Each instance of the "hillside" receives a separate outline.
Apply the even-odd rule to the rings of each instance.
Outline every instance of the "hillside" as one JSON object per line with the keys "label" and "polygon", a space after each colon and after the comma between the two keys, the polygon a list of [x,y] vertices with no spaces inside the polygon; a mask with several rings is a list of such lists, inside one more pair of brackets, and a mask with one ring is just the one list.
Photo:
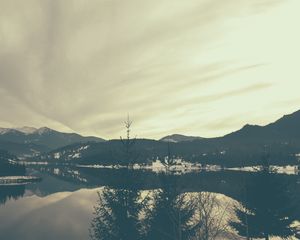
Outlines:
{"label": "hillside", "polygon": [[273,141],[277,139],[281,140],[285,139],[286,140],[290,140],[295,139],[297,142],[300,138],[300,110],[296,112],[285,116],[284,116],[278,120],[265,126],[251,125],[246,125],[241,129],[237,131],[224,136],[225,139],[238,139],[240,140],[248,139],[260,140],[258,139]]}
{"label": "hillside", "polygon": [[34,155],[43,152],[48,151],[65,146],[76,143],[93,142],[102,142],[106,140],[100,138],[94,137],[84,137],[78,134],[74,133],[65,133],[61,132],[48,128],[44,127],[39,129],[28,127],[24,127],[22,128],[13,129],[7,128],[0,128],[0,149],[4,149],[9,151],[19,156]]}

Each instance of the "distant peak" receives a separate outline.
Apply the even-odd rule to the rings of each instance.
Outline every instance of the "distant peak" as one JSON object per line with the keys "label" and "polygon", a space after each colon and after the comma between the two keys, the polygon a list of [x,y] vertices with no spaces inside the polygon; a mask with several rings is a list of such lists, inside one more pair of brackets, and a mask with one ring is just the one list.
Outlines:
{"label": "distant peak", "polygon": [[16,128],[16,130],[26,134],[31,134],[37,131],[37,128],[25,126],[24,127],[18,128]]}
{"label": "distant peak", "polygon": [[169,142],[178,142],[187,141],[191,141],[199,139],[203,139],[201,137],[191,136],[187,136],[180,134],[171,134],[173,135],[169,135],[160,139],[160,141]]}
{"label": "distant peak", "polygon": [[35,131],[39,134],[42,134],[50,132],[54,131],[53,130],[47,127],[42,127],[36,130],[38,131]]}
{"label": "distant peak", "polygon": [[47,127],[42,127],[38,129],[34,127],[24,126],[25,127],[11,128],[0,128],[0,134],[3,135],[9,133],[21,133],[27,135],[34,134],[38,134],[42,135],[42,134],[55,131]]}

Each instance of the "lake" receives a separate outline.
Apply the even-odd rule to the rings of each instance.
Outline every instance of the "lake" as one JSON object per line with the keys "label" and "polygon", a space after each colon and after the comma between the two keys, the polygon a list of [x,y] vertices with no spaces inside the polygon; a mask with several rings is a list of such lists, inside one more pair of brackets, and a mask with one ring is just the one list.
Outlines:
{"label": "lake", "polygon": [[41,181],[25,183],[27,182],[0,185],[0,238],[5,240],[18,239],[30,240],[37,239],[62,239],[66,240],[103,239],[183,239],[191,240],[208,239],[283,239],[289,237],[299,239],[300,203],[300,175],[296,174],[277,173],[266,171],[245,171],[233,170],[211,171],[199,171],[182,174],[158,173],[141,170],[86,168],[64,165],[50,165],[38,166],[27,166],[26,175],[40,177]]}

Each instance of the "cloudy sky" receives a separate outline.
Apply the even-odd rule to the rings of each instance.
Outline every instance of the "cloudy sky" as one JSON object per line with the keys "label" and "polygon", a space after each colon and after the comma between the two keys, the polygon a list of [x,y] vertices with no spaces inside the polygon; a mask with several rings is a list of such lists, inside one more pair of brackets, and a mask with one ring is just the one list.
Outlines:
{"label": "cloudy sky", "polygon": [[247,123],[256,124],[264,124],[273,121],[283,115],[300,109],[300,29],[299,0],[146,0],[25,0],[0,0],[0,127],[31,126],[39,127],[46,126],[64,131],[75,131],[85,135],[95,135],[107,138],[115,138],[123,134],[123,122],[128,112],[134,121],[133,132],[139,137],[158,138],[171,133],[178,133],[208,137],[219,136],[238,129]]}

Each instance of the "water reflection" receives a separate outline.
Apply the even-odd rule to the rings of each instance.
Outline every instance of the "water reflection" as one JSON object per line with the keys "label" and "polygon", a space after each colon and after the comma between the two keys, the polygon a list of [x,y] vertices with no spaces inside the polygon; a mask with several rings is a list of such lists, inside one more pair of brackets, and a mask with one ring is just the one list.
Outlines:
{"label": "water reflection", "polygon": [[90,232],[90,236],[92,240],[109,239],[141,239],[140,224],[139,218],[139,214],[142,208],[142,204],[139,202],[140,196],[140,192],[132,190],[127,190],[113,189],[105,188],[102,192],[98,192],[99,200],[99,204],[95,208],[95,216],[91,224]]}
{"label": "water reflection", "polygon": [[15,185],[9,186],[10,185],[6,186],[0,186],[0,205],[3,204],[5,204],[7,200],[13,199],[15,200],[23,196],[25,191],[25,186],[23,185],[19,185],[13,186]]}
{"label": "water reflection", "polygon": [[92,240],[109,239],[124,239],[171,240],[212,240],[226,234],[229,227],[226,220],[227,216],[227,207],[221,207],[220,201],[215,194],[206,192],[192,193],[182,193],[178,187],[177,183],[178,177],[164,174],[160,176],[161,182],[161,188],[149,191],[139,191],[135,189],[114,189],[106,188],[102,191],[98,193],[99,198],[98,203],[95,207],[94,216],[90,230],[90,236]]}
{"label": "water reflection", "polygon": [[162,183],[162,187],[154,192],[152,201],[153,201],[152,206],[148,209],[145,221],[147,226],[146,239],[188,239],[193,235],[197,227],[197,223],[193,219],[195,215],[196,206],[193,198],[189,195],[184,193],[180,194],[177,184],[177,177],[172,176],[161,175]]}
{"label": "water reflection", "polygon": [[49,195],[45,197],[40,197],[33,195],[28,196],[26,192],[23,198],[18,199],[17,201],[13,200],[7,201],[5,205],[0,206],[0,239],[7,240],[41,240],[54,240],[58,239],[67,240],[87,240],[89,224],[92,219],[92,209],[96,199],[96,191],[99,189],[93,190],[82,189],[75,192],[62,192]]}
{"label": "water reflection", "polygon": [[[268,239],[274,237],[281,239],[292,237],[299,240],[299,229],[295,228],[300,218],[299,202],[300,194],[299,176],[293,175],[274,174],[267,171],[259,172],[249,172],[227,171],[194,173],[177,176],[165,174],[157,174],[138,171],[81,169],[69,166],[49,166],[29,172],[42,177],[43,181],[38,183],[19,186],[0,186],[0,239],[42,239],[73,239],[90,239],[159,240],[178,239],[191,240],[237,239]],[[42,235],[47,232],[47,236]]]}
{"label": "water reflection", "polygon": [[142,191],[138,189],[136,182],[137,179],[136,172],[121,171],[121,175],[119,179],[122,181],[122,185],[126,187],[131,186],[131,188],[112,188],[106,187],[100,192],[98,192],[98,203],[94,208],[94,214],[95,216],[92,221],[90,229],[90,238],[94,240],[106,239],[110,239],[114,240],[121,239],[127,240],[132,239],[142,239],[143,234],[141,225],[140,216],[145,206],[145,202],[147,198],[143,198]]}
{"label": "water reflection", "polygon": [[0,177],[5,176],[20,176],[25,175],[25,167],[23,166],[14,164],[9,161],[9,159],[14,159],[16,158],[7,152],[0,149]]}
{"label": "water reflection", "polygon": [[177,182],[177,178],[173,176],[162,175],[162,188],[155,191],[154,192],[150,207],[145,218],[146,226],[147,226],[146,239],[174,239],[179,240],[183,239],[190,240],[196,239],[203,240],[215,239],[224,234],[227,228],[227,224],[224,218],[227,216],[226,207],[222,209],[220,203],[215,194],[207,192],[189,193],[182,193],[178,187]]}

